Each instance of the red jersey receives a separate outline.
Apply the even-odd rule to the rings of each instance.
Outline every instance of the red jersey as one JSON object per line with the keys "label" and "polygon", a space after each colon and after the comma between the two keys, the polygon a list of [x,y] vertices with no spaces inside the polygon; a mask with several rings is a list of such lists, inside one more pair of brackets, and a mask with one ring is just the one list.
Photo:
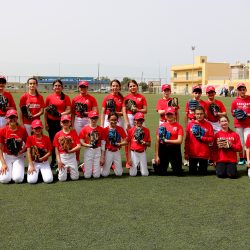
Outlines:
{"label": "red jersey", "polygon": [[[122,147],[118,147],[112,144],[109,139],[109,131],[113,128],[107,127],[104,129],[105,133],[106,149],[107,149],[111,151],[115,151],[121,148]],[[117,136],[115,137],[117,138],[115,142],[118,143],[122,142],[121,141],[121,137],[123,139],[126,139],[127,136],[125,131],[122,127],[118,126],[115,127],[117,128],[115,128]]]}
{"label": "red jersey", "polygon": [[[132,94],[128,94],[124,99],[123,103],[123,107],[126,107],[126,100],[130,99],[134,101],[135,101],[137,109],[143,109],[143,106],[147,106],[147,104],[146,100],[144,96],[138,93],[134,95]],[[130,110],[126,110],[126,113],[129,114],[133,114]]]}
{"label": "red jersey", "polygon": [[247,139],[245,145],[247,148],[250,148],[250,134],[248,134]]}
{"label": "red jersey", "polygon": [[35,135],[30,135],[32,136],[28,136],[26,144],[26,148],[30,148],[32,146],[38,146],[36,147],[44,149],[47,153],[48,152],[52,150],[52,145],[48,136],[44,135],[43,134],[41,138],[39,138]]}
{"label": "red jersey", "polygon": [[[135,151],[142,152],[146,150],[147,147],[148,146],[137,143],[136,139],[134,138],[134,134],[137,127],[136,126],[128,130],[128,140],[130,143],[130,147],[131,151]],[[151,142],[150,132],[148,128],[142,126],[144,132],[144,136],[143,140],[146,142]]]}
{"label": "red jersey", "polygon": [[[195,119],[194,113],[193,111],[189,109],[189,101],[186,102],[186,106],[185,110],[188,116],[188,119],[193,120]],[[207,106],[206,102],[200,99],[201,100],[198,100],[200,106],[204,108],[204,109],[206,113],[206,104]]]}
{"label": "red jersey", "polygon": [[205,111],[207,115],[207,120],[211,122],[218,122],[220,117],[218,116],[214,116],[212,112],[210,111],[209,107],[211,103],[213,103],[217,105],[220,109],[220,112],[226,112],[226,109],[224,105],[221,101],[217,100],[215,100],[212,102],[208,100],[204,102],[206,102],[206,109]]}
{"label": "red jersey", "polygon": [[[215,162],[224,162],[237,163],[237,152],[238,152],[242,151],[242,147],[239,135],[235,132],[231,130],[230,130],[227,132],[221,130],[215,134],[215,142],[214,142],[216,150],[214,150],[215,156]],[[216,143],[218,138],[221,139],[229,139],[227,140],[231,143],[231,147],[227,149],[219,148],[217,147],[217,143]]]}
{"label": "red jersey", "polygon": [[[167,99],[162,98],[158,100],[156,106],[156,111],[158,112],[160,110],[165,110],[170,106],[168,105],[170,100],[172,100],[172,98],[169,98]],[[164,122],[166,120],[165,118],[165,114],[161,114],[160,117],[160,121]],[[179,109],[179,105],[176,109],[177,112]]]}
{"label": "red jersey", "polygon": [[85,143],[90,144],[95,141],[97,142],[95,144],[97,148],[101,146],[101,141],[104,140],[105,140],[105,132],[103,127],[98,126],[94,128],[90,127],[90,125],[85,125],[80,132],[79,137],[79,138],[84,140]]}
{"label": "red jersey", "polygon": [[75,103],[82,103],[87,105],[87,112],[91,111],[94,107],[98,107],[96,99],[92,96],[88,94],[87,94],[84,96],[83,96],[80,94],[76,96],[72,99],[72,113],[76,115],[77,117],[81,117],[80,113],[79,112],[75,110]]}
{"label": "red jersey", "polygon": [[[158,127],[161,127],[165,127],[168,132],[169,130],[170,134],[170,140],[174,140],[178,139],[179,134],[180,135],[182,136],[184,135],[184,131],[182,126],[179,123],[175,122],[173,123],[165,122]],[[156,130],[156,134],[158,137],[159,133],[159,128]]]}
{"label": "red jersey", "polygon": [[54,138],[53,142],[53,146],[57,148],[60,154],[67,153],[62,147],[59,141],[60,141],[61,138],[66,137],[71,138],[72,144],[72,148],[76,147],[78,143],[79,145],[80,143],[79,138],[75,130],[70,130],[70,132],[69,133],[65,133],[62,129],[61,131],[57,132]]}
{"label": "red jersey", "polygon": [[123,100],[123,96],[120,95],[116,95],[110,94],[106,96],[105,96],[102,103],[102,107],[105,108],[105,114],[107,114],[108,115],[110,111],[107,109],[106,108],[106,104],[107,100],[112,99],[114,100],[115,104],[115,111],[117,112],[121,112],[122,110]]}
{"label": "red jersey", "polygon": [[[71,106],[71,102],[69,96],[67,95],[66,94],[64,100],[61,100],[61,95],[59,94],[54,93],[49,95],[48,95],[45,102],[45,106],[47,107],[47,106],[52,104],[55,105],[59,113],[60,113],[64,112],[67,106]],[[49,114],[47,114],[49,119],[54,120],[60,120],[60,117],[55,117]]]}
{"label": "red jersey", "polygon": [[[191,120],[188,124],[186,128],[185,149],[185,158],[196,158],[209,159],[210,157],[210,153],[209,144],[213,142],[214,138],[214,133],[212,125],[207,121],[205,120],[199,122],[195,120]],[[201,126],[205,131],[204,137],[203,135],[201,139],[201,140],[196,139],[192,132],[192,126],[196,124],[197,124]]]}
{"label": "red jersey", "polygon": [[[28,105],[29,109],[32,114],[33,115],[37,114],[41,109],[42,108],[46,107],[45,106],[44,100],[42,95],[38,94],[39,95],[30,95],[29,93],[25,93],[25,94],[21,96],[20,101],[20,107],[27,105]],[[23,117],[23,123],[26,124],[31,124],[33,120],[38,119],[40,119],[40,117],[36,117],[31,119],[27,119],[24,115]]]}
{"label": "red jersey", "polygon": [[4,147],[3,148],[3,152],[11,155],[11,153],[7,148],[6,142],[8,138],[13,138],[16,140],[18,140],[24,143],[26,143],[26,142],[28,135],[25,128],[19,125],[18,127],[17,125],[17,130],[11,130],[9,126],[7,124],[6,126],[0,129],[0,143],[2,143]]}
{"label": "red jersey", "polygon": [[[4,91],[2,95],[9,100],[8,101],[7,107],[12,107],[10,108],[16,109],[16,105],[13,98],[12,94],[8,92]],[[5,116],[7,111],[8,110],[4,110],[4,111],[0,109],[0,116]]]}
{"label": "red jersey", "polygon": [[[234,117],[234,110],[236,109],[240,109],[244,110],[247,114],[250,114],[250,96],[247,96],[247,97],[243,99],[240,97],[236,97],[234,101],[232,102],[231,107],[231,112]],[[235,118],[234,119],[234,124],[236,128],[246,128],[250,127],[250,117],[247,117],[247,118],[243,120],[239,120]]]}

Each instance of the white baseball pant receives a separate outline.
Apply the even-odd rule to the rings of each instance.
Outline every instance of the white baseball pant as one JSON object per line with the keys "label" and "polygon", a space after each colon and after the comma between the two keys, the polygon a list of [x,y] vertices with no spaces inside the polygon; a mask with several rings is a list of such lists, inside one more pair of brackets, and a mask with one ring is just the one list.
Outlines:
{"label": "white baseball pant", "polygon": [[31,133],[32,129],[30,124],[24,124],[24,126],[29,136],[31,135]]}
{"label": "white baseball pant", "polygon": [[81,118],[76,116],[75,119],[74,124],[74,128],[78,135],[80,134],[80,132],[84,126],[88,125],[89,123],[89,119],[84,117],[85,118]]}
{"label": "white baseball pant", "polygon": [[121,176],[123,172],[121,156],[120,150],[118,150],[114,152],[107,150],[106,149],[105,156],[105,163],[103,169],[102,167],[101,175],[105,177],[107,177],[109,175],[111,166],[113,162],[115,167],[114,172],[116,176]]}
{"label": "white baseball pant", "polygon": [[[46,162],[37,163],[39,162],[33,162],[34,166],[36,170],[32,174],[28,174],[27,172],[27,182],[32,184],[37,183],[38,179],[39,170],[41,173],[43,180],[45,183],[49,183],[53,182],[53,174],[51,170],[50,165],[48,161],[44,161]],[[29,167],[30,169],[30,166]]]}
{"label": "white baseball pant", "polygon": [[129,170],[130,176],[136,176],[137,174],[137,167],[139,163],[140,165],[140,169],[142,177],[143,176],[148,176],[149,174],[149,172],[147,166],[146,151],[140,153],[135,151],[132,151],[131,149],[131,157],[132,165]]}
{"label": "white baseball pant", "polygon": [[[128,118],[128,121],[131,128],[135,126],[134,123],[134,115],[132,114],[127,114]],[[125,129],[126,129],[126,128],[125,127]]]}
{"label": "white baseball pant", "polygon": [[11,179],[16,183],[20,183],[23,182],[24,178],[24,155],[19,156],[9,155],[5,153],[3,155],[8,168],[8,169],[5,175],[0,174],[0,182],[3,183],[8,183],[12,180]]}
{"label": "white baseball pant", "polygon": [[248,134],[250,134],[250,128],[236,128],[236,132],[239,134],[243,150],[244,153],[245,147],[245,143],[247,139]]}
{"label": "white baseball pant", "polygon": [[4,127],[5,126],[7,122],[5,116],[0,116],[0,128]]}
{"label": "white baseball pant", "polygon": [[71,180],[78,180],[79,178],[79,174],[77,162],[76,158],[76,154],[74,153],[70,153],[66,154],[60,154],[60,156],[61,160],[64,165],[64,168],[61,170],[59,170],[58,177],[59,181],[66,181],[67,179],[67,175],[68,169],[69,167],[70,176]]}
{"label": "white baseball pant", "polygon": [[85,168],[84,177],[87,178],[91,178],[93,171],[93,177],[95,178],[99,178],[101,173],[100,161],[101,153],[101,147],[97,147],[99,148],[86,148],[84,151],[84,170]]}
{"label": "white baseball pant", "polygon": [[[110,125],[109,121],[108,120],[108,116],[106,113],[104,120],[104,128]],[[117,125],[121,127],[125,126],[124,125],[122,117],[118,117]]]}

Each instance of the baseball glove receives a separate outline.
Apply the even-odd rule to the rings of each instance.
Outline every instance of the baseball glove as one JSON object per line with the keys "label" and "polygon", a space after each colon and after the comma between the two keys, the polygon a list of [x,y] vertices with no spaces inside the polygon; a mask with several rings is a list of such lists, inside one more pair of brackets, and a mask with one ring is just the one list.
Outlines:
{"label": "baseball glove", "polygon": [[173,97],[172,99],[168,101],[168,106],[173,106],[171,107],[177,108],[178,106],[178,98],[177,97]]}
{"label": "baseball glove", "polygon": [[39,159],[44,156],[47,152],[45,150],[34,145],[35,146],[31,146],[31,153],[32,161],[39,162],[40,162]]}
{"label": "baseball glove", "polygon": [[16,156],[17,156],[19,151],[21,150],[22,146],[22,141],[20,140],[18,140],[14,138],[8,138],[6,141],[7,148],[11,154],[15,155]]}
{"label": "baseball glove", "polygon": [[141,142],[144,138],[144,134],[145,135],[142,127],[137,127],[134,134],[134,139],[138,142],[136,143],[141,144]]}
{"label": "baseball glove", "polygon": [[135,101],[131,99],[127,99],[126,101],[125,99],[125,105],[127,110],[132,111],[130,112],[135,113],[137,111],[136,102]]}
{"label": "baseball glove", "polygon": [[111,144],[111,145],[116,146],[117,146],[117,144],[120,140],[121,136],[117,133],[116,129],[110,129],[108,134],[108,138]]}
{"label": "baseball glove", "polygon": [[32,114],[29,108],[29,105],[23,105],[25,106],[21,106],[21,111],[24,117],[28,119],[32,119]]}
{"label": "baseball glove", "polygon": [[93,130],[90,134],[89,132],[88,138],[89,136],[89,141],[92,148],[96,148],[98,143],[99,137],[100,136],[98,132],[99,131]]}
{"label": "baseball glove", "polygon": [[171,135],[171,133],[167,130],[166,129],[164,126],[160,126],[158,130],[160,143],[164,143],[165,139],[169,140]]}
{"label": "baseball glove", "polygon": [[227,138],[218,138],[217,141],[218,148],[223,148],[227,149],[231,147],[231,143],[229,142]]}
{"label": "baseball glove", "polygon": [[76,102],[75,105],[75,109],[78,113],[79,112],[81,118],[86,117],[87,117],[87,116],[86,112],[88,111],[88,107],[86,103],[82,104],[84,103]]}
{"label": "baseball glove", "polygon": [[234,111],[234,115],[236,119],[241,120],[245,120],[247,117],[247,113],[243,110],[239,109],[235,109]]}
{"label": "baseball glove", "polygon": [[73,142],[71,137],[63,136],[62,136],[58,138],[58,141],[60,145],[65,152],[67,152],[72,149]]}
{"label": "baseball glove", "polygon": [[111,112],[115,112],[116,108],[116,104],[114,100],[115,99],[108,99],[106,103],[106,109],[110,111]]}
{"label": "baseball glove", "polygon": [[192,133],[195,137],[197,140],[201,140],[201,137],[205,135],[205,131],[200,125],[196,124],[195,123],[192,127]]}
{"label": "baseball glove", "polygon": [[214,103],[211,103],[209,106],[209,111],[215,116],[217,116],[217,113],[221,111],[220,110],[219,106]]}
{"label": "baseball glove", "polygon": [[196,100],[190,99],[192,100],[189,100],[188,106],[191,111],[193,111],[199,106],[200,106],[198,101]]}
{"label": "baseball glove", "polygon": [[8,100],[5,96],[1,95],[0,96],[0,109],[3,111],[5,111],[8,105]]}
{"label": "baseball glove", "polygon": [[51,104],[52,105],[48,105],[45,109],[47,113],[55,117],[61,117],[61,113],[59,113],[55,105]]}

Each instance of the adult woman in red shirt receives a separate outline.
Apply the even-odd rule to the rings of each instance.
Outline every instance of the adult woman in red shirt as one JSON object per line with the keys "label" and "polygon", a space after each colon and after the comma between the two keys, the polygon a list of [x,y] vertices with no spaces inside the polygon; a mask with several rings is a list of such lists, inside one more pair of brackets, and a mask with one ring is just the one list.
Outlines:
{"label": "adult woman in red shirt", "polygon": [[[37,90],[38,86],[38,80],[33,77],[28,79],[27,83],[29,88],[27,93],[23,94],[20,99],[20,111],[21,109],[20,116],[20,121],[21,125],[24,125],[29,136],[30,134],[31,136],[31,124],[33,120],[40,119],[40,116],[43,114],[44,110],[45,103],[44,102],[43,96],[39,94]],[[26,107],[27,109],[28,107],[29,113],[25,112]]]}
{"label": "adult woman in red shirt", "polygon": [[[52,144],[54,139],[55,134],[61,130],[60,120],[62,115],[65,115],[70,114],[71,110],[71,102],[69,96],[64,94],[62,91],[63,89],[63,85],[62,81],[58,79],[53,82],[53,87],[54,93],[48,95],[45,102],[45,106],[47,107],[52,104],[54,105],[59,113],[59,115],[58,116],[54,116],[50,114],[45,110],[44,121],[45,119],[45,127],[48,132]],[[52,152],[52,156],[51,167],[55,166],[56,160],[55,149],[53,148]]]}

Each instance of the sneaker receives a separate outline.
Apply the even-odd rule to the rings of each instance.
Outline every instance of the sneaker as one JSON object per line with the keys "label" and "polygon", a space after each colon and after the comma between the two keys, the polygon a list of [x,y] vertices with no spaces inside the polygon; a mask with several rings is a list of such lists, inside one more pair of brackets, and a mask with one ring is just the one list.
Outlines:
{"label": "sneaker", "polygon": [[244,165],[245,164],[245,160],[244,159],[240,159],[238,163],[238,165]]}
{"label": "sneaker", "polygon": [[184,160],[184,166],[189,166],[189,161],[188,160]]}
{"label": "sneaker", "polygon": [[248,177],[250,177],[250,168],[248,168]]}

